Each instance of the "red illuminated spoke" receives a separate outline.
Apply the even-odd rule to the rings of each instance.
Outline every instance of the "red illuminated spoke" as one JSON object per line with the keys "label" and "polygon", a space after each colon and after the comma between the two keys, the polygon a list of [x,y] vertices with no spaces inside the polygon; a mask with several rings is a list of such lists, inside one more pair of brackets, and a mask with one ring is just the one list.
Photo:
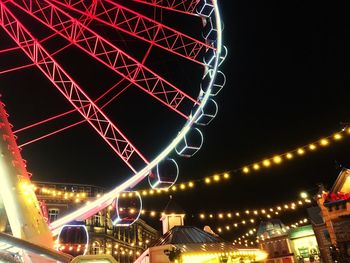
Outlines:
{"label": "red illuminated spoke", "polygon": [[[0,75],[1,75],[15,71],[16,71],[30,67],[36,65],[33,63],[29,63],[31,64],[21,65],[23,66],[18,66],[4,70],[0,71]],[[19,47],[11,47],[13,48],[9,48],[1,50],[0,49],[0,54],[5,53],[7,53],[19,50],[22,49]],[[55,56],[56,55],[67,48],[73,44],[74,43],[69,43],[63,47],[51,53],[51,56]],[[53,33],[55,34],[52,34],[39,41],[41,44],[53,38],[54,37],[60,35],[57,33]],[[81,19],[85,25],[87,25],[92,22],[90,18],[85,16],[83,19]],[[86,7],[87,9],[90,13],[94,12],[95,8],[95,6],[94,5],[90,5]]]}
{"label": "red illuminated spoke", "polygon": [[95,104],[74,81],[52,57],[35,39],[29,32],[7,8],[3,2],[0,2],[0,25],[11,38],[21,47],[23,51],[37,66],[42,72],[77,110],[84,118],[98,133],[126,164],[136,173],[136,170],[129,160],[131,161],[130,157],[137,158],[147,164],[147,160],[141,154],[121,132]]}
{"label": "red illuminated spoke", "polygon": [[[77,112],[77,109],[72,109],[74,110],[67,111],[63,113],[50,117],[46,119],[27,126],[14,131],[14,134],[33,128],[44,124],[57,119],[68,115],[72,113]],[[29,141],[19,146],[22,147],[26,146],[30,144],[46,138],[64,131],[86,122],[85,118],[84,120],[71,124],[57,130],[44,135],[37,138]],[[130,87],[131,83],[129,83],[120,91],[99,108],[101,109],[105,108],[107,106],[121,94],[128,88]],[[93,102],[97,103],[100,100],[106,97],[106,95],[119,86],[119,84],[124,80],[122,80],[118,82],[118,83],[114,85],[108,90]]]}
{"label": "red illuminated spoke", "polygon": [[127,8],[111,0],[96,1],[96,11],[94,15],[84,8],[86,8],[86,0],[49,0],[64,6],[80,14],[85,14],[97,21],[111,27],[129,34],[142,40],[166,50],[174,54],[203,65],[200,55],[207,49],[212,49],[213,47],[162,24]]}
{"label": "red illuminated spoke", "polygon": [[20,47],[11,47],[13,48],[8,48],[0,50],[0,54],[4,53],[8,53],[13,51],[20,50]]}
{"label": "red illuminated spoke", "polygon": [[179,12],[191,15],[196,15],[195,10],[196,7],[199,1],[200,0],[133,0],[133,1],[153,6],[166,9],[173,11]]}
{"label": "red illuminated spoke", "polygon": [[[105,65],[153,97],[182,116],[187,119],[188,112],[182,112],[188,110],[188,106],[198,102],[197,101],[140,63],[105,39],[100,36],[60,9],[46,1],[40,0],[31,1],[31,5],[27,5],[27,0],[11,0],[15,5],[58,33],[91,56]],[[184,104],[188,105],[185,110],[179,108]]]}
{"label": "red illuminated spoke", "polygon": [[20,66],[15,67],[0,71],[0,75],[1,75],[15,71],[16,71],[30,67],[36,65],[33,63],[29,63],[31,64],[28,64]]}

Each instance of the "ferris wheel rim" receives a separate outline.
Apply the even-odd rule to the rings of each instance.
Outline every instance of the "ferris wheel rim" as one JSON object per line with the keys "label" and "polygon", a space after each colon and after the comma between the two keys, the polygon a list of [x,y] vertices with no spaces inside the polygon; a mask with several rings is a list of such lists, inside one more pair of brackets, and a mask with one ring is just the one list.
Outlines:
{"label": "ferris wheel rim", "polygon": [[165,149],[144,167],[121,184],[120,184],[101,197],[92,202],[57,220],[50,224],[49,228],[50,228],[54,235],[58,233],[60,227],[74,219],[81,219],[93,215],[96,207],[100,210],[109,205],[121,191],[132,188],[145,178],[152,169],[157,166],[157,164],[167,157],[171,153],[190,130],[195,123],[196,119],[199,115],[209,100],[211,95],[210,93],[218,71],[220,59],[220,55],[223,47],[222,38],[222,21],[217,0],[212,0],[214,10],[217,34],[216,47],[216,55],[211,79],[209,83],[207,92],[205,92],[200,104],[197,108],[195,112],[191,114],[185,124],[177,135]]}

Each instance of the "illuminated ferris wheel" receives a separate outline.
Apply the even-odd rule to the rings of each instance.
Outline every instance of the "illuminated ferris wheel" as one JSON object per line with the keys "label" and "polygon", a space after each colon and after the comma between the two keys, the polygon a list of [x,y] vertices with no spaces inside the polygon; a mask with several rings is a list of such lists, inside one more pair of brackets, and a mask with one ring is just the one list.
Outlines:
{"label": "illuminated ferris wheel", "polygon": [[[175,152],[181,157],[191,157],[201,148],[203,141],[201,127],[210,123],[217,113],[218,108],[214,98],[226,83],[225,75],[219,69],[227,54],[226,48],[222,44],[222,23],[217,0],[135,0],[131,1],[99,0],[0,0],[0,27],[17,45],[0,51],[0,55],[15,50],[21,50],[29,60],[28,64],[5,69],[0,72],[2,74],[33,66],[40,71],[63,96],[81,117],[83,122],[88,123],[131,171],[128,179],[103,196],[68,215],[61,218],[49,226],[54,234],[64,225],[76,219],[83,220],[109,205],[121,192],[131,188],[147,177],[152,188],[168,188],[177,180],[178,167],[175,159],[169,156]],[[146,154],[134,144],[122,127],[117,126],[105,112],[104,107],[125,93],[131,86],[136,87],[139,92],[147,95],[152,102],[162,105],[168,114],[175,115],[183,120],[175,135],[159,154]],[[87,92],[85,87],[70,74],[70,68],[56,56],[72,47],[76,50],[103,66],[118,77],[117,81],[95,99]],[[170,80],[163,76],[163,69],[146,62],[155,59],[167,61],[167,70],[174,71],[181,70],[177,66],[169,69],[172,60],[180,61],[197,69],[192,72],[200,72],[199,83],[194,87],[181,87],[181,81]],[[200,32],[192,35],[187,21],[196,24],[193,28],[200,28]],[[61,39],[57,48],[49,47],[47,43],[58,38]],[[122,41],[114,41],[116,32],[124,36]],[[25,127],[30,129],[45,121]],[[171,171],[170,176],[163,171]],[[0,64],[7,63],[1,59]],[[38,27],[45,28],[39,31]]]}

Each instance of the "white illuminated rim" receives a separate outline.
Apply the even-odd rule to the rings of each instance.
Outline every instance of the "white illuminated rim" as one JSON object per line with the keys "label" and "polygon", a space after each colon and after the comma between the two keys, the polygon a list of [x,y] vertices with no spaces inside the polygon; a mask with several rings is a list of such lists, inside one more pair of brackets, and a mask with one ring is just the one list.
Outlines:
{"label": "white illuminated rim", "polygon": [[60,245],[59,242],[62,231],[65,227],[76,227],[83,228],[85,230],[87,237],[87,243],[85,245],[85,249],[83,255],[85,255],[86,254],[88,250],[89,240],[89,234],[87,229],[85,225],[78,225],[69,224],[62,226],[62,227],[59,231],[59,233],[57,239],[57,243],[58,245],[57,250],[59,251]]}
{"label": "white illuminated rim", "polygon": [[119,193],[129,188],[134,186],[147,176],[151,169],[153,169],[158,163],[164,159],[174,150],[176,146],[186,135],[200,114],[210,97],[212,88],[216,77],[219,65],[220,57],[223,48],[222,45],[222,26],[220,14],[217,2],[217,0],[212,0],[213,2],[216,24],[217,35],[216,46],[216,57],[211,80],[207,90],[202,98],[200,106],[197,109],[189,118],[178,134],[166,148],[154,159],[146,166],[127,180],[99,198],[94,201],[89,203],[65,216],[58,219],[49,225],[50,230],[52,231],[53,235],[57,235],[60,228],[64,225],[75,220],[83,220],[95,214],[99,211],[110,205]]}

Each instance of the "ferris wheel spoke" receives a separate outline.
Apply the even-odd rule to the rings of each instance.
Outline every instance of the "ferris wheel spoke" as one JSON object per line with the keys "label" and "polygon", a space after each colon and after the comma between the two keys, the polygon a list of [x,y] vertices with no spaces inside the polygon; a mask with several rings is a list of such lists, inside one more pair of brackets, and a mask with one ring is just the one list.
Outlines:
{"label": "ferris wheel spoke", "polygon": [[20,50],[20,47],[16,46],[16,47],[7,48],[0,50],[0,54],[5,53],[14,52],[12,51]]}
{"label": "ferris wheel spoke", "polygon": [[16,71],[30,67],[35,66],[35,64],[34,63],[30,63],[28,64],[27,64],[19,66],[14,67],[0,71],[0,75],[6,74],[12,72]]}
{"label": "ferris wheel spoke", "polygon": [[37,66],[42,72],[77,110],[84,118],[97,132],[117,154],[130,168],[132,171],[136,172],[136,168],[131,163],[131,158],[137,158],[144,163],[149,164],[146,159],[131,143],[126,137],[109,119],[84,92],[74,81],[29,32],[19,21],[13,13],[7,8],[3,2],[0,2],[0,25],[13,40],[21,47],[24,52]]}
{"label": "ferris wheel spoke", "polygon": [[[73,123],[61,128],[49,133],[48,133],[26,142],[18,146],[21,147],[21,148],[49,137],[57,134],[84,123],[86,123],[87,119],[83,119],[83,120]],[[38,122],[27,126],[17,130],[13,132],[15,134],[29,129],[46,123],[62,117],[68,115],[72,113],[77,112],[77,109],[72,109],[74,110],[67,111],[63,113],[59,114]],[[99,108],[101,109],[105,108],[108,105],[121,94],[132,84],[130,83],[127,85],[120,91]],[[106,94],[107,93],[104,94],[94,102],[96,103],[100,99],[104,98]],[[109,91],[117,86],[117,84],[116,83]]]}
{"label": "ferris wheel spoke", "polygon": [[197,15],[195,11],[197,5],[200,0],[134,0],[132,1],[137,2],[165,9],[177,12],[184,13],[190,15]]}
{"label": "ferris wheel spoke", "polygon": [[16,6],[55,31],[91,56],[117,73],[177,113],[188,120],[188,114],[187,110],[189,105],[198,104],[197,101],[178,88],[155,73],[99,35],[85,26],[56,6],[47,1],[39,0],[33,0],[31,5],[27,8],[22,2],[27,0],[10,0]]}
{"label": "ferris wheel spoke", "polygon": [[88,16],[99,22],[131,35],[174,54],[195,62],[201,65],[204,65],[200,55],[208,49],[213,49],[212,46],[180,32],[170,27],[156,21],[146,16],[142,15],[111,0],[100,0],[96,1],[96,7],[95,14],[91,14],[86,8],[86,0],[49,0],[70,9],[80,14]]}

